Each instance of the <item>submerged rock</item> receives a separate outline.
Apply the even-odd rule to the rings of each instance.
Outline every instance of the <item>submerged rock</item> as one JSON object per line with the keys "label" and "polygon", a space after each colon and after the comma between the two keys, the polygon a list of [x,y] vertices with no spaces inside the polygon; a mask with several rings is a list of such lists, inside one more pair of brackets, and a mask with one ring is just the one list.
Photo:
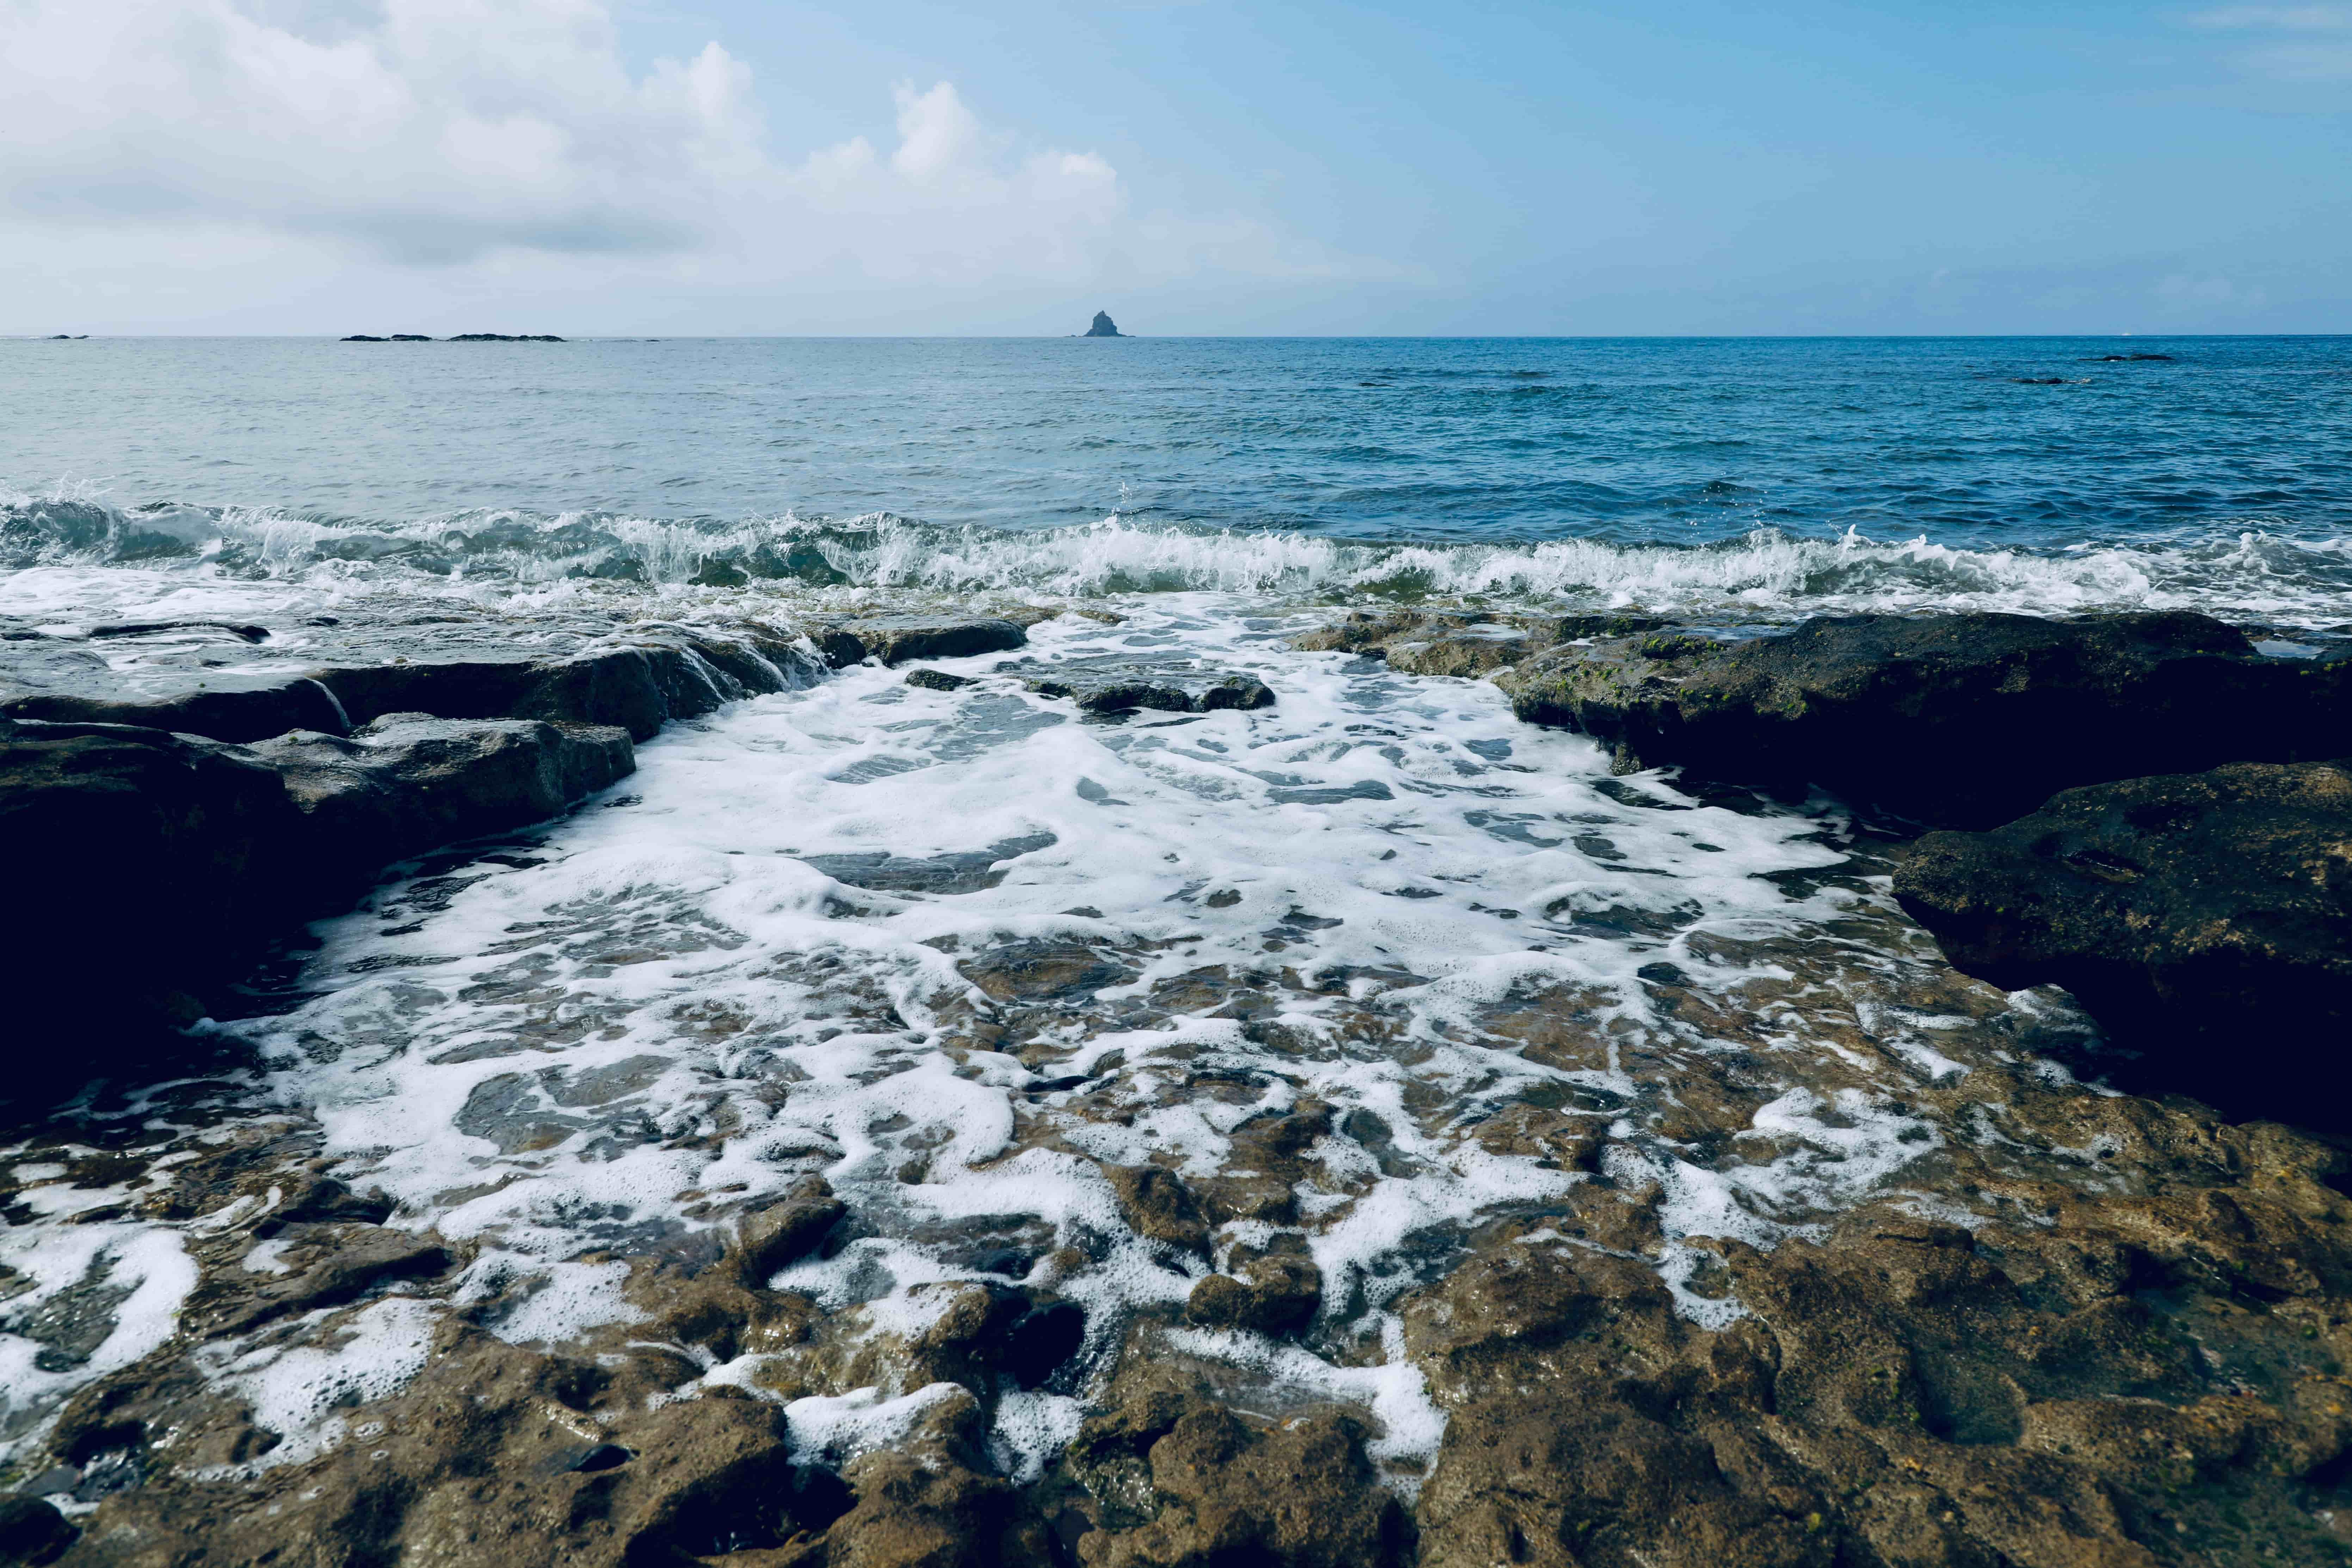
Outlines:
{"label": "submerged rock", "polygon": [[2116,778],[2192,770],[2236,760],[2294,761],[2352,752],[2352,658],[2266,659],[2236,630],[2203,616],[2161,612],[2056,621],[2008,614],[1820,617],[1788,633],[1738,643],[1664,632],[1555,649],[1500,678],[1523,720],[1580,729],[1615,749],[1621,772],[1673,763],[1699,777],[1779,786],[1820,784],[1937,826],[1985,826],[2031,810],[2058,789]]}
{"label": "submerged rock", "polygon": [[1895,896],[1935,935],[1956,968],[2009,990],[2052,983],[2070,990],[2118,1042],[2145,1053],[2131,1073],[2153,1089],[2183,1088],[2226,1108],[2342,1124],[2352,1070],[2340,1046],[2352,1036],[2352,762],[2282,765],[2244,763],[2198,774],[2149,777],[2061,792],[2034,813],[1986,833],[1937,832],[1923,837],[1895,877]]}

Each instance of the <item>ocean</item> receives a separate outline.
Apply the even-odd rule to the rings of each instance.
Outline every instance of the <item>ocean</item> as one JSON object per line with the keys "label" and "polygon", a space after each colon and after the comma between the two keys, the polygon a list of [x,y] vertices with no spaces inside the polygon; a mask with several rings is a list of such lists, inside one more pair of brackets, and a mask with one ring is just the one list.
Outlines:
{"label": "ocean", "polygon": [[[999,655],[942,662],[974,683],[938,691],[863,664],[677,725],[639,748],[639,772],[571,817],[400,868],[356,910],[319,922],[195,1033],[209,1064],[194,1078],[109,1083],[12,1132],[17,1222],[0,1236],[0,1443],[34,1445],[74,1392],[173,1342],[204,1247],[245,1220],[134,1201],[194,1150],[261,1134],[390,1204],[388,1225],[447,1242],[452,1271],[204,1350],[205,1373],[278,1439],[221,1473],[306,1462],[349,1440],[348,1407],[406,1387],[451,1314],[520,1345],[620,1344],[643,1315],[633,1268],[803,1176],[823,1175],[849,1211],[836,1243],[777,1272],[841,1342],[912,1342],[963,1283],[1076,1305],[1084,1342],[1051,1376],[989,1400],[991,1462],[1018,1482],[1046,1473],[1124,1361],[1147,1352],[1217,1367],[1256,1409],[1340,1403],[1370,1414],[1371,1458],[1410,1495],[1446,1430],[1401,1314],[1466,1258],[1500,1246],[1600,1247],[1653,1268],[1688,1323],[1719,1329],[1748,1312],[1715,1260],[1727,1239],[1767,1250],[1890,1195],[1959,1224],[2012,1218],[2031,1183],[2084,1183],[2094,1156],[2013,1110],[2021,1089],[2089,1096],[2058,1059],[2094,1031],[2058,992],[2004,994],[1955,975],[1885,892],[1894,838],[1843,810],[1623,775],[1584,737],[1519,724],[1496,688],[1288,646],[1346,608],[1624,609],[1737,629],[1851,610],[2197,608],[2287,639],[2352,635],[2352,339],[1164,340],[393,342],[192,339],[0,342],[0,615],[28,629],[203,616],[263,625],[295,649],[313,619],[601,613],[690,623],[957,605],[1045,610],[1018,668],[1159,659],[1263,680],[1270,709],[1096,721],[996,676]],[[1159,1163],[1198,1191],[1232,1246],[1307,1258],[1321,1283],[1306,1327],[1286,1338],[1186,1325],[1182,1307],[1208,1265],[1142,1235],[1103,1172]],[[797,1439],[834,1460],[905,1435],[932,1397],[749,1350],[688,1347],[669,1397],[733,1389],[782,1403]],[[1570,1220],[1601,1190],[1642,1195],[1638,1220]],[[92,1150],[121,1155],[105,1178],[68,1175]],[[1269,1156],[1271,1121],[1308,1130]]]}

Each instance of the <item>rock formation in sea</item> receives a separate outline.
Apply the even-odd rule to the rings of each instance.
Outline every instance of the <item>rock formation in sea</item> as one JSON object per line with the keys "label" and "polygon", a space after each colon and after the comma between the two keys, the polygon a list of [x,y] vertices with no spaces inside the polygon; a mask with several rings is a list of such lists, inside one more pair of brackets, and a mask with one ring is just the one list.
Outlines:
{"label": "rock formation in sea", "polygon": [[1104,311],[1097,311],[1087,331],[1083,335],[1088,337],[1119,337],[1125,335],[1119,331],[1112,319]]}

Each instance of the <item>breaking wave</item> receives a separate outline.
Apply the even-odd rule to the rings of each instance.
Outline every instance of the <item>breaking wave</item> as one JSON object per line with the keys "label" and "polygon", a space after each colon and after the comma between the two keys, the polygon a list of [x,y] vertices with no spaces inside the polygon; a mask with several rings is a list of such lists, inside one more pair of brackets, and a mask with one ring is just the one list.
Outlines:
{"label": "breaking wave", "polygon": [[522,588],[580,580],[721,590],[772,586],[1082,595],[1210,591],[1315,599],[1459,597],[1767,619],[1819,612],[1968,608],[2061,613],[2106,607],[2224,609],[2237,616],[2316,626],[2342,621],[2352,564],[2345,542],[2288,539],[2274,519],[2247,519],[2200,536],[2045,550],[1957,548],[1917,538],[1806,537],[1764,527],[1734,540],[1688,546],[1574,540],[1464,543],[1356,541],[1287,531],[1228,530],[1150,522],[1115,514],[1087,525],[1030,530],[934,525],[884,512],[850,519],[657,520],[614,514],[476,510],[382,524],[257,508],[154,503],[125,508],[64,488],[47,496],[0,496],[0,569],[92,564],[173,569],[244,580],[350,578]]}

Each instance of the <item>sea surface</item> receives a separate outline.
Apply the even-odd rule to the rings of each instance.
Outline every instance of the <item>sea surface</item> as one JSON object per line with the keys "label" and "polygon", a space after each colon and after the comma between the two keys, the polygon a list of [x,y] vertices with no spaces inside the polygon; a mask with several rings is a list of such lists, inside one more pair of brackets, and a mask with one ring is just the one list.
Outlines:
{"label": "sea surface", "polygon": [[[2074,1083],[2060,1058],[2092,1031],[2057,992],[2002,994],[1955,976],[1886,897],[1888,842],[1837,808],[1683,791],[1669,773],[1617,778],[1590,742],[1518,724],[1496,689],[1287,646],[1344,607],[1631,608],[1745,627],[1851,609],[2193,607],[2292,638],[2352,632],[2352,339],[1143,340],[714,341],[362,344],[296,340],[0,341],[0,613],[27,629],[196,616],[262,623],[296,652],[310,617],[597,610],[713,625],[951,604],[1046,608],[1021,668],[1115,658],[1255,676],[1278,695],[1271,710],[1097,722],[1021,687],[1002,655],[946,662],[976,683],[939,692],[858,666],[672,729],[639,750],[640,773],[569,819],[399,869],[359,910],[320,922],[197,1036],[213,1056],[196,1079],[107,1084],[7,1133],[13,1221],[0,1236],[0,1446],[33,1443],[74,1390],[170,1342],[199,1266],[255,1214],[152,1218],[180,1162],[257,1128],[459,1247],[459,1273],[207,1349],[213,1376],[284,1440],[256,1465],[292,1462],[341,1442],[347,1407],[400,1388],[448,1312],[522,1342],[565,1344],[630,1323],[629,1260],[815,1173],[851,1205],[843,1246],[772,1280],[872,1335],[915,1333],[940,1282],[975,1279],[1079,1303],[1087,1344],[1051,1382],[991,1406],[997,1462],[1034,1476],[1139,1344],[1227,1366],[1261,1401],[1353,1401],[1373,1415],[1377,1456],[1409,1489],[1444,1427],[1403,1350],[1397,1303],[1482,1245],[1570,1245],[1552,1223],[1591,1183],[1647,1194],[1651,1221],[1609,1243],[1650,1260],[1697,1322],[1738,1318],[1692,1237],[1774,1244],[1889,1194],[1963,1223],[2010,1200],[1947,1180],[1938,1153],[1960,1144],[2045,1179],[2096,1179],[2093,1160],[2007,1120],[2005,1082]],[[1302,1247],[1325,1280],[1314,1326],[1290,1342],[1183,1326],[1181,1303],[1205,1267],[1130,1230],[1102,1169],[1154,1161],[1257,1205],[1220,1244]],[[695,1385],[764,1390],[828,1443],[887,1442],[922,1390],[816,1388],[705,1353]],[[1302,1110],[1324,1127],[1271,1200],[1254,1129]]]}

